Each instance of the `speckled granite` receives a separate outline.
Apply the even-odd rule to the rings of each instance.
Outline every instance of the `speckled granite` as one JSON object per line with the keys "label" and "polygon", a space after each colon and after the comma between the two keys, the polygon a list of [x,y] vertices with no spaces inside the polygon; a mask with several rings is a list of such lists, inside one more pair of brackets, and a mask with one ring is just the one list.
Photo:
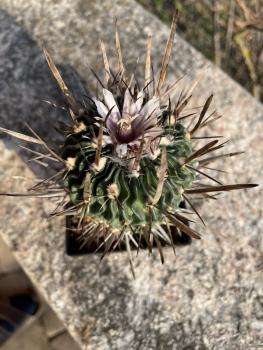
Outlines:
{"label": "speckled granite", "polygon": [[[142,253],[135,260],[137,279],[133,281],[125,253],[112,254],[100,264],[97,256],[71,258],[64,255],[64,236],[63,221],[46,219],[50,206],[44,201],[28,199],[1,198],[1,235],[12,248],[22,266],[83,349],[120,350],[124,349],[145,350],[228,349],[233,350],[258,349],[263,346],[263,261],[262,222],[262,193],[260,188],[251,190],[222,195],[219,201],[210,201],[201,209],[207,222],[207,228],[202,240],[186,248],[178,249],[175,258],[172,251],[165,250],[166,264],[161,265],[157,256],[148,258],[146,253]],[[46,121],[62,118],[62,114],[42,104],[41,99],[58,98],[54,82],[48,74],[41,53],[36,44],[47,46],[57,62],[62,62],[68,72],[73,70],[87,82],[90,78],[87,60],[96,68],[100,67],[97,39],[100,35],[111,47],[115,16],[119,21],[125,56],[131,66],[137,55],[143,57],[146,33],[152,31],[155,37],[154,54],[159,62],[169,29],[131,0],[73,1],[68,0],[37,2],[33,0],[1,0],[0,7],[7,12],[0,12],[0,124],[18,129],[23,128],[22,121],[27,120],[43,135],[50,135]],[[215,104],[225,116],[215,127],[218,133],[232,138],[228,149],[247,149],[246,155],[218,163],[218,167],[230,168],[234,174],[222,174],[221,179],[227,182],[241,181],[262,182],[263,164],[263,107],[239,86],[209,62],[177,36],[170,76],[187,73],[194,79],[208,64],[201,82],[196,90],[196,103],[201,103],[213,91],[215,95]],[[0,176],[1,190],[22,190],[26,187],[22,178],[11,178],[15,175],[39,177],[38,169],[33,169],[35,176],[14,151],[14,140],[5,140],[1,143]]]}

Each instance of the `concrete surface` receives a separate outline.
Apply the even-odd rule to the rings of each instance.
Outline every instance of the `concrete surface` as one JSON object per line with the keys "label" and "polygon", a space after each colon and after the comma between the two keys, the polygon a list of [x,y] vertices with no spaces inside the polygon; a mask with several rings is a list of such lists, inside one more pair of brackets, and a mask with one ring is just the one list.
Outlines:
{"label": "concrete surface", "polygon": [[[262,193],[260,187],[249,191],[243,191],[222,195],[220,200],[206,203],[201,209],[208,226],[202,240],[184,249],[178,249],[176,258],[170,250],[165,251],[166,265],[161,265],[157,256],[149,258],[145,252],[135,259],[137,279],[132,278],[125,254],[113,254],[100,264],[97,256],[71,258],[64,255],[64,237],[63,220],[49,221],[45,219],[50,208],[43,200],[2,198],[0,209],[2,220],[0,231],[4,239],[11,247],[21,265],[46,298],[82,349],[120,350],[125,349],[144,350],[209,349],[257,349],[263,346],[263,278],[262,207]],[[125,58],[129,68],[135,64],[137,56],[144,56],[146,34],[150,31],[154,34],[153,54],[157,65],[160,61],[169,30],[157,19],[145,11],[132,0],[78,1],[71,2],[67,0],[38,2],[31,0],[1,0],[0,5],[1,11],[0,32],[0,70],[1,74],[0,117],[1,125],[20,130],[25,119],[41,134],[53,136],[45,121],[52,123],[56,118],[63,118],[63,114],[42,104],[40,99],[58,98],[57,89],[45,66],[39,46],[44,44],[57,62],[62,64],[69,77],[73,71],[92,89],[91,77],[86,62],[90,61],[97,70],[100,66],[98,40],[100,36],[104,39],[111,55],[113,51],[114,23],[118,17]],[[215,96],[214,104],[225,117],[215,126],[216,132],[232,139],[227,150],[247,150],[245,155],[217,163],[217,167],[227,169],[231,172],[219,177],[224,182],[262,182],[263,164],[262,151],[263,107],[237,84],[206,60],[177,36],[169,77],[180,76],[186,72],[192,80],[204,71],[203,77],[196,91],[195,105],[202,105],[212,91]],[[14,150],[14,141],[5,140],[1,145],[0,174],[1,188],[7,191],[24,190],[26,185],[22,180],[11,178],[15,175],[34,177],[32,173]],[[36,177],[41,175],[37,169],[32,168]],[[79,84],[73,79],[72,85]]]}

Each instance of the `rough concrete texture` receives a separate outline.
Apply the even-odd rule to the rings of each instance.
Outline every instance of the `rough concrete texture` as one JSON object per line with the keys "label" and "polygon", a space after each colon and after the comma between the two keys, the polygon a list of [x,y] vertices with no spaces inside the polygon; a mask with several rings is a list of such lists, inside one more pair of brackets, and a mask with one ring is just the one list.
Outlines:
{"label": "rough concrete texture", "polygon": [[[49,207],[44,201],[18,198],[2,198],[0,210],[2,219],[1,234],[14,251],[20,263],[83,349],[119,350],[124,349],[146,350],[217,349],[257,349],[263,346],[263,244],[261,235],[262,229],[262,193],[260,188],[249,191],[243,191],[222,195],[220,200],[205,203],[201,209],[208,226],[202,240],[178,251],[175,258],[171,250],[165,250],[166,265],[161,265],[157,256],[149,257],[143,251],[135,260],[137,278],[133,281],[125,254],[112,254],[100,264],[97,256],[70,258],[64,254],[64,234],[63,221],[46,221],[46,217]],[[0,115],[1,124],[21,131],[23,120],[29,121],[40,134],[48,136],[50,129],[45,123],[64,117],[62,113],[42,103],[41,99],[57,99],[58,94],[54,82],[47,71],[39,46],[46,45],[56,61],[64,66],[67,73],[73,72],[89,83],[91,75],[87,65],[88,60],[97,70],[101,65],[98,42],[99,36],[104,39],[111,55],[113,54],[114,21],[118,18],[125,58],[129,67],[134,66],[137,56],[143,57],[147,32],[152,32],[154,36],[153,54],[157,65],[160,61],[169,30],[157,19],[146,12],[132,0],[76,1],[67,0],[38,2],[31,0],[1,0],[0,7],[5,12],[1,12],[0,29],[0,70],[1,74]],[[225,117],[214,126],[215,132],[232,138],[227,150],[247,150],[245,155],[217,163],[217,167],[229,169],[232,173],[220,174],[222,182],[261,182],[263,170],[262,150],[263,116],[263,107],[239,86],[177,36],[169,77],[180,76],[187,73],[192,80],[204,71],[202,79],[196,90],[195,105],[201,105],[212,91],[215,96],[215,105]],[[34,177],[32,173],[14,150],[14,141],[6,140],[1,145],[0,190],[21,191],[26,187],[21,178],[11,178],[15,175]],[[36,175],[40,176],[37,169],[33,169]]]}

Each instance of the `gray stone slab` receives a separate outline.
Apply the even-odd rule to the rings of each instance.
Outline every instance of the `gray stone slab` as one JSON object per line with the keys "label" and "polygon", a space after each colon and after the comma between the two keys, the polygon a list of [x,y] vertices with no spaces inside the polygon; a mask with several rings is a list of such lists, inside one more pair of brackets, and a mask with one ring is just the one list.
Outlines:
{"label": "gray stone slab", "polygon": [[[258,189],[222,195],[220,200],[206,203],[201,209],[208,224],[202,240],[184,249],[177,249],[176,258],[170,250],[165,251],[166,265],[161,265],[157,256],[149,257],[143,252],[134,260],[138,278],[133,281],[125,254],[113,254],[100,264],[97,256],[71,258],[65,255],[63,221],[46,221],[49,206],[41,200],[1,198],[0,214],[2,218],[0,232],[4,239],[11,247],[20,263],[82,348],[90,350],[153,349],[252,349],[262,345],[263,276],[262,211],[262,191]],[[161,59],[169,29],[131,0],[79,1],[72,2],[68,0],[37,2],[33,0],[1,0],[0,41],[0,70],[1,74],[0,115],[1,124],[20,131],[24,120],[29,121],[42,135],[54,137],[45,123],[63,118],[63,114],[41,103],[41,99],[59,99],[57,89],[45,66],[39,47],[44,44],[57,62],[62,64],[69,79],[72,72],[87,82],[88,87],[92,90],[91,75],[87,66],[87,60],[98,70],[101,65],[98,42],[99,36],[104,39],[111,54],[113,53],[114,21],[118,18],[125,56],[129,68],[135,64],[137,56],[144,57],[146,33],[152,32],[154,36],[153,52],[157,66]],[[247,149],[245,156],[218,163],[218,167],[227,168],[232,173],[221,175],[223,182],[261,182],[263,170],[262,150],[263,107],[237,84],[177,36],[170,72],[171,77],[188,73],[190,79],[194,79],[204,72],[203,77],[196,90],[195,104],[202,104],[212,91],[215,96],[215,106],[224,114],[224,118],[214,127],[219,134],[223,134],[232,139],[228,149]],[[23,190],[26,186],[24,181],[12,176],[41,176],[38,169],[29,169],[14,150],[14,141],[6,140],[1,145],[0,174],[1,190]],[[75,77],[71,84],[78,86]]]}

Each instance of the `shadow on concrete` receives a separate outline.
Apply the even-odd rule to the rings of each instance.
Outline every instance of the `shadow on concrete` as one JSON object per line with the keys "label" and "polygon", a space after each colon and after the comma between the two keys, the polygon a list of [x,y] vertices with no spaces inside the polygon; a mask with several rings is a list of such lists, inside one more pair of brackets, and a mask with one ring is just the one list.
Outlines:
{"label": "shadow on concrete", "polygon": [[[53,147],[56,149],[63,139],[56,129],[62,130],[62,125],[70,123],[70,118],[67,112],[61,108],[57,108],[43,101],[49,101],[61,107],[65,106],[63,96],[56,83],[45,60],[42,50],[26,31],[10,15],[3,11],[0,11],[0,122],[0,126],[11,130],[32,135],[25,124],[28,124]],[[19,155],[28,165],[38,177],[52,174],[52,166],[47,169],[40,166],[33,162],[28,162],[32,155],[28,152],[17,146],[20,144],[35,149],[44,151],[33,144],[27,144],[1,132],[0,138],[5,142],[8,147],[14,148]],[[83,96],[85,92],[83,86],[83,82],[74,69],[69,65],[60,64],[58,67],[64,79],[77,96]]]}

